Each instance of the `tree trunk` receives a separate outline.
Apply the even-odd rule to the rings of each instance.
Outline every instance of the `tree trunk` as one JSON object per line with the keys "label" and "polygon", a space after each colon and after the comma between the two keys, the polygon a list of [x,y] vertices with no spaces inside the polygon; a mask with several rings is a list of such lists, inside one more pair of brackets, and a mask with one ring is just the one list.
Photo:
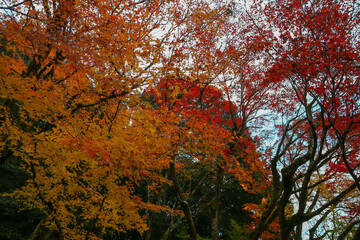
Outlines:
{"label": "tree trunk", "polygon": [[167,240],[170,234],[178,225],[182,223],[182,221],[183,220],[179,219],[175,222],[174,223],[174,219],[171,219],[170,225],[169,226],[166,230],[164,234],[161,236],[160,240]]}
{"label": "tree trunk", "polygon": [[175,163],[176,162],[172,161],[170,163],[170,174],[173,184],[174,187],[177,193],[177,197],[181,205],[182,210],[183,210],[188,227],[188,231],[190,236],[190,240],[197,240],[197,233],[195,225],[193,219],[190,207],[188,202],[186,199],[185,195],[181,186],[180,186],[176,172]]}
{"label": "tree trunk", "polygon": [[45,225],[46,217],[42,218],[36,227],[34,231],[29,239],[30,240],[44,240],[48,239],[51,234],[54,230],[55,229],[50,229]]}
{"label": "tree trunk", "polygon": [[303,224],[301,223],[297,225],[296,229],[295,236],[294,240],[302,240],[302,232]]}
{"label": "tree trunk", "polygon": [[360,227],[357,228],[359,229],[357,229],[353,238],[353,240],[359,240],[360,238]]}
{"label": "tree trunk", "polygon": [[290,238],[290,236],[292,228],[291,228],[288,226],[284,227],[286,228],[282,227],[284,228],[280,228],[280,240],[289,240]]}
{"label": "tree trunk", "polygon": [[219,209],[220,197],[221,177],[221,170],[218,168],[216,171],[216,190],[214,198],[212,199],[211,206],[211,227],[212,231],[211,234],[212,240],[218,240],[218,225]]}
{"label": "tree trunk", "polygon": [[218,209],[216,206],[216,209],[213,209],[212,207],[211,220],[212,230],[211,234],[212,240],[218,240]]}

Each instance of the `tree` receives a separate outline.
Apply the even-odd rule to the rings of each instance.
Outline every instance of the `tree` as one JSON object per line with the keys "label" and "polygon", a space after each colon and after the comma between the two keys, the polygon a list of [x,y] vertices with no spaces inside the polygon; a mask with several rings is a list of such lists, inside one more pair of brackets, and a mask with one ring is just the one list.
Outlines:
{"label": "tree", "polygon": [[[226,142],[230,141],[230,134],[220,126],[222,120],[221,117],[224,104],[220,91],[212,86],[200,87],[199,83],[193,82],[188,79],[178,79],[174,76],[169,76],[166,81],[162,81],[160,85],[156,88],[149,91],[150,96],[154,96],[154,100],[159,111],[166,111],[172,114],[176,114],[179,119],[176,123],[178,128],[176,133],[179,137],[177,149],[174,143],[174,149],[177,154],[169,166],[171,179],[174,185],[181,207],[184,212],[189,228],[190,238],[195,239],[197,231],[190,206],[190,199],[199,185],[190,191],[190,196],[185,195],[183,187],[181,187],[175,163],[180,163],[184,168],[180,167],[181,172],[188,170],[190,175],[193,170],[191,166],[195,165],[206,170],[205,177],[213,173],[213,168],[216,168],[220,159],[226,158],[225,152],[226,146]],[[191,153],[190,149],[196,150]],[[202,179],[199,184],[203,183]],[[211,127],[211,131],[207,130]],[[184,174],[187,179],[189,177]],[[200,161],[200,164],[195,163]],[[173,124],[169,122],[168,125]],[[204,136],[199,138],[202,134]]]}
{"label": "tree", "polygon": [[[215,155],[210,152],[207,148],[202,147],[197,150],[194,155],[189,152],[182,156],[178,157],[176,163],[182,166],[173,172],[172,179],[176,185],[178,195],[187,192],[180,201],[186,201],[189,205],[181,208],[187,209],[189,218],[194,220],[187,219],[194,234],[199,231],[196,226],[201,227],[193,218],[200,218],[202,214],[206,214],[211,220],[211,233],[212,239],[218,238],[219,233],[220,211],[225,212],[220,208],[226,208],[227,206],[220,207],[226,196],[221,193],[225,191],[226,185],[234,191],[239,183],[254,194],[261,187],[255,188],[255,178],[250,174],[256,174],[262,166],[255,149],[255,144],[245,137],[239,137],[235,141],[230,139],[216,140],[226,143],[222,145],[223,149],[223,154],[215,151]],[[179,126],[194,133],[197,131],[192,129],[191,124],[193,124],[194,118],[197,125],[204,124],[212,128],[212,132],[217,136],[221,136],[223,129],[230,130],[235,128],[233,124],[238,124],[241,120],[236,112],[236,105],[224,99],[224,95],[221,90],[211,85],[200,85],[199,83],[191,81],[191,78],[184,76],[180,78],[173,75],[170,75],[156,87],[148,90],[147,97],[155,108],[159,110],[165,109],[179,116],[181,120]],[[205,213],[199,209],[201,204],[208,205],[209,211]],[[195,140],[195,143],[200,147],[204,140]],[[177,152],[183,152],[194,147],[183,148]],[[211,135],[207,135],[206,139],[210,140],[215,137]],[[228,199],[228,205],[233,204],[232,200]],[[258,180],[259,184],[264,181],[261,177]],[[205,193],[198,196],[199,190]],[[202,186],[205,181],[209,187]],[[198,212],[197,215],[192,215],[192,212]],[[245,202],[241,198],[238,203]],[[234,182],[234,175],[238,179]],[[187,134],[182,132],[181,137]],[[176,180],[174,177],[174,172],[176,173]],[[192,143],[188,138],[186,141]],[[234,159],[236,155],[239,159]],[[189,191],[184,189],[189,187]]]}
{"label": "tree", "polygon": [[[357,1],[309,0],[256,1],[252,4],[241,6],[237,1],[173,1],[165,0],[143,1],[100,1],[31,0],[3,2],[1,7],[0,104],[0,167],[7,170],[9,164],[24,174],[16,188],[6,184],[0,188],[10,192],[2,195],[8,207],[9,195],[29,209],[34,209],[35,227],[29,239],[107,239],[113,235],[150,240],[158,216],[169,221],[161,239],[179,235],[183,228],[172,234],[175,228],[186,221],[190,240],[208,236],[216,240],[222,235],[232,236],[223,226],[234,218],[238,224],[246,224],[230,213],[233,202],[225,195],[230,188],[243,207],[254,220],[247,227],[250,239],[264,238],[301,239],[304,223],[311,223],[310,237],[356,238],[360,235],[358,203],[354,198],[359,195],[359,132],[360,128],[359,89],[359,7]],[[209,216],[210,222],[199,223],[203,216]]]}
{"label": "tree", "polygon": [[[264,51],[267,55],[268,66],[265,70],[268,81],[277,84],[273,89],[285,102],[275,101],[274,108],[277,112],[279,128],[278,142],[270,160],[273,180],[272,197],[251,235],[251,239],[258,239],[263,231],[278,217],[282,239],[289,239],[292,233],[294,239],[301,239],[303,223],[312,219],[327,210],[330,206],[338,204],[351,192],[358,188],[359,184],[354,165],[348,169],[349,182],[338,189],[338,193],[332,192],[332,197],[318,205],[318,194],[312,190],[322,183],[331,181],[332,177],[315,180],[319,173],[325,172],[327,167],[336,162],[342,162],[346,165],[347,159],[356,159],[357,140],[357,131],[359,123],[358,88],[359,84],[358,69],[359,54],[357,50],[359,42],[356,33],[358,25],[357,3],[353,1],[275,1],[264,4],[256,3],[252,9],[255,14],[248,13],[253,25],[253,31],[258,34],[254,39],[263,43]],[[295,206],[294,212],[290,214],[286,210],[288,206]]]}
{"label": "tree", "polygon": [[[170,73],[180,74],[190,67],[190,63],[184,68],[180,65],[187,59],[185,40],[197,39],[193,28],[199,28],[197,32],[213,26],[224,7],[221,1],[215,8],[205,2],[190,3],[179,1],[96,1],[88,2],[54,0],[39,3],[31,1],[17,2],[2,8],[1,37],[5,40],[1,47],[9,53],[0,57],[1,73],[1,147],[1,163],[13,156],[20,158],[23,166],[31,176],[26,185],[10,194],[26,204],[30,208],[37,208],[45,215],[32,235],[33,240],[40,238],[39,233],[45,229],[53,236],[63,239],[100,239],[108,229],[120,232],[135,229],[141,233],[147,229],[141,210],[172,211],[167,207],[146,203],[134,194],[134,187],[147,179],[151,188],[168,181],[158,171],[174,166],[180,150],[193,155],[197,148],[203,148],[204,154],[208,152],[222,154],[220,136],[208,130],[212,126],[205,122],[197,123],[195,117],[187,119],[188,129],[181,126],[179,116],[170,111],[152,109],[148,104],[141,102],[139,97],[146,86],[162,80]],[[211,14],[203,11],[210,8]],[[206,79],[199,79],[200,84]]]}

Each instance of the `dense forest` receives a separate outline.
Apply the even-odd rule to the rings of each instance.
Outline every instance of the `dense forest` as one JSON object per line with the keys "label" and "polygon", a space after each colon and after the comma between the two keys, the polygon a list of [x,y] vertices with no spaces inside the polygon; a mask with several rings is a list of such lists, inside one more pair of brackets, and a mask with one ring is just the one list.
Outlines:
{"label": "dense forest", "polygon": [[1,0],[0,8],[0,240],[63,240],[67,239],[140,240],[236,240],[279,239],[284,240],[319,239],[360,240],[360,2],[356,0],[130,0]]}

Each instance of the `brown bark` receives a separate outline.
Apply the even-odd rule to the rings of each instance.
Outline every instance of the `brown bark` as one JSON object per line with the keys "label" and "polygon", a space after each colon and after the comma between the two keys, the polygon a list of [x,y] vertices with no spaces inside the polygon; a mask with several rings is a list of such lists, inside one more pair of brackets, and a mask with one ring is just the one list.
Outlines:
{"label": "brown bark", "polygon": [[55,229],[50,229],[46,226],[45,221],[46,223],[46,217],[42,218],[36,227],[34,231],[29,239],[30,240],[44,240],[48,239],[51,234],[54,230]]}
{"label": "brown bark", "polygon": [[183,210],[188,227],[188,231],[190,236],[190,240],[197,240],[197,233],[195,225],[193,219],[190,207],[188,202],[183,191],[182,187],[180,186],[176,172],[175,162],[171,160],[170,165],[170,176],[173,183],[173,185],[177,194],[178,201],[180,202],[182,210]]}
{"label": "brown bark", "polygon": [[221,169],[217,168],[219,169],[216,169],[216,190],[214,198],[212,199],[211,206],[211,230],[212,228],[211,234],[212,240],[218,240],[218,233],[219,209],[220,197],[221,177]]}

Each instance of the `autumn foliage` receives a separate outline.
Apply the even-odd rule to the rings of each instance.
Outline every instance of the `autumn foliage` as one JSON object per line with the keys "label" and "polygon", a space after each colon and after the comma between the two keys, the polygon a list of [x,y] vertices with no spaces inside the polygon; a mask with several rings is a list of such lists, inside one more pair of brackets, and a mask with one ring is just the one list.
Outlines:
{"label": "autumn foliage", "polygon": [[[0,167],[10,165],[25,172],[26,181],[14,189],[2,192],[2,197],[10,197],[19,210],[34,209],[40,213],[29,239],[110,239],[114,236],[130,239],[176,239],[209,237],[213,240],[236,236],[252,239],[303,239],[303,231],[309,231],[310,238],[353,239],[360,237],[359,184],[360,91],[359,86],[359,4],[355,1],[318,0],[314,1],[286,0],[244,2],[228,0],[198,1],[173,0],[131,1],[106,0],[102,1],[29,0],[25,1],[4,1],[0,8]],[[227,189],[240,194],[241,203],[228,201],[226,194]],[[246,233],[229,232],[236,216]],[[238,213],[231,212],[235,205],[240,205]],[[184,225],[188,231],[181,237]]]}

